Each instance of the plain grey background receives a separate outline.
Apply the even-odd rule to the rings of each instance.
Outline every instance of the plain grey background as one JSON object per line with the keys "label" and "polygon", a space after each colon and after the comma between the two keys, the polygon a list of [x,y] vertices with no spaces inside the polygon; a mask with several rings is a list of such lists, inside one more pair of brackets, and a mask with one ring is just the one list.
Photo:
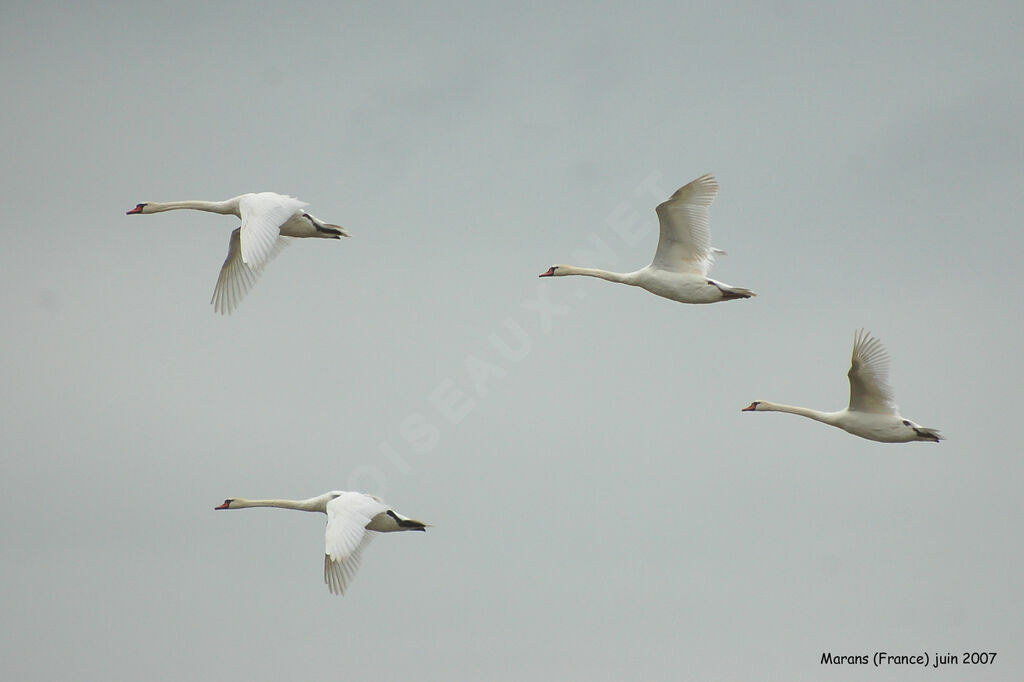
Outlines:
{"label": "plain grey background", "polygon": [[[1020,568],[1021,207],[1024,83],[1021,3],[667,3],[654,5],[514,3],[78,3],[4,2],[0,8],[4,245],[0,260],[3,342],[0,671],[5,679],[160,680],[378,679],[385,680],[1021,679],[1024,582]],[[679,186],[712,170],[723,188],[711,212],[713,244],[728,251],[712,275],[760,293],[752,300],[691,307],[592,279],[537,280],[555,262],[633,271],[650,261],[657,237],[654,206]],[[194,212],[125,217],[135,202],[225,198],[262,189],[298,195],[317,216],[351,230],[352,240],[296,242],[277,259],[232,318],[217,317],[208,303],[235,219]],[[350,487],[380,494],[403,513],[436,524],[428,533],[378,537],[346,597],[332,598],[322,582],[323,517],[278,510],[212,511],[226,496],[303,498]],[[853,330],[869,327],[892,353],[892,381],[904,415],[948,435],[942,444],[879,445],[794,416],[740,413],[755,398],[836,410],[845,405]],[[820,654],[877,652],[999,652],[992,667],[927,670],[821,667]]]}

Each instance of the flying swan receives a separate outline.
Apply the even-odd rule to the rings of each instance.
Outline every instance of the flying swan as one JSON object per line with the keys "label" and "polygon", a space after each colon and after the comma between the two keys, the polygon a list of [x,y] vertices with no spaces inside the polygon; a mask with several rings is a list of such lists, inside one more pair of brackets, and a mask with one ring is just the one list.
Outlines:
{"label": "flying swan", "polygon": [[710,246],[708,210],[720,188],[711,173],[702,176],[679,189],[666,201],[656,207],[660,225],[660,235],[654,259],[648,266],[630,273],[616,273],[603,270],[555,264],[539,277],[552,277],[574,275],[589,276],[643,288],[652,293],[682,303],[700,304],[752,297],[755,293],[745,288],[734,287],[707,277],[716,255],[725,253]]}
{"label": "flying swan", "polygon": [[874,441],[896,443],[916,441],[938,442],[943,439],[938,430],[921,426],[900,416],[893,401],[893,392],[888,383],[889,356],[880,341],[861,328],[855,334],[851,366],[848,375],[850,386],[850,399],[848,408],[835,412],[821,412],[807,408],[761,401],[755,401],[741,411],[767,411],[786,412],[803,416],[840,428],[854,435]]}
{"label": "flying swan", "polygon": [[392,509],[378,497],[358,492],[332,491],[322,495],[304,500],[284,500],[280,499],[250,500],[239,498],[227,498],[216,510],[258,507],[274,507],[327,514],[324,580],[332,594],[343,594],[356,573],[361,560],[361,554],[375,535],[367,532],[425,531],[429,524],[405,517]]}
{"label": "flying swan", "polygon": [[228,254],[219,275],[211,302],[219,314],[230,314],[254,284],[265,265],[289,243],[280,237],[338,239],[349,234],[340,226],[326,223],[305,211],[306,203],[295,198],[271,192],[245,194],[223,201],[204,201],[196,200],[160,203],[156,202],[138,203],[127,215],[148,214],[181,209],[190,209],[240,217],[242,224],[230,234]]}

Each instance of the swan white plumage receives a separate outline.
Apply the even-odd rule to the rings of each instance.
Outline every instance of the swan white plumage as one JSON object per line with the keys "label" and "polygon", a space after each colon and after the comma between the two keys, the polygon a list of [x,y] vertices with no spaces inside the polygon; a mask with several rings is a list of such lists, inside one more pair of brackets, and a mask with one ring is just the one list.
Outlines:
{"label": "swan white plumage", "polygon": [[189,209],[236,216],[242,219],[242,225],[231,233],[228,254],[221,269],[211,302],[218,313],[230,314],[255,283],[264,266],[289,243],[282,237],[339,239],[350,235],[340,226],[326,223],[305,211],[306,203],[295,198],[271,192],[245,194],[222,201],[145,202],[128,211],[127,215],[148,214],[181,209]]}
{"label": "swan white plumage", "polygon": [[228,498],[215,510],[260,507],[274,507],[327,514],[324,578],[332,594],[343,594],[357,571],[363,551],[373,538],[373,534],[368,532],[424,531],[430,525],[398,514],[378,497],[359,492],[331,491],[322,495],[304,500],[289,500],[279,499],[251,500],[240,498]]}
{"label": "swan white plumage", "polygon": [[835,412],[821,412],[807,408],[761,401],[755,401],[741,411],[768,411],[785,412],[804,416],[842,429],[854,435],[867,439],[882,442],[901,442],[923,441],[938,442],[944,438],[937,429],[921,426],[900,416],[893,400],[893,392],[888,382],[889,356],[881,342],[862,329],[855,333],[851,364],[848,374],[850,385],[850,399],[848,408]]}
{"label": "swan white plumage", "polygon": [[652,263],[642,269],[628,273],[619,273],[596,269],[562,265],[553,266],[539,277],[576,275],[589,276],[643,288],[652,293],[682,303],[700,304],[751,297],[757,295],[748,289],[732,286],[707,277],[714,260],[714,255],[726,253],[711,246],[708,223],[710,206],[718,192],[719,187],[713,175],[708,173],[680,188],[671,197],[656,208],[660,226],[659,242]]}

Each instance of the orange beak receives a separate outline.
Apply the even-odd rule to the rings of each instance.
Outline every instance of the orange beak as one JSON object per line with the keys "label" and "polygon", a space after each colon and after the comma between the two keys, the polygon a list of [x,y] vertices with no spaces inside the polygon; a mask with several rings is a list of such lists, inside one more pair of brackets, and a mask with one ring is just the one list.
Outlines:
{"label": "orange beak", "polygon": [[544,277],[553,276],[556,268],[554,267],[550,267],[546,272],[539,275],[539,277]]}

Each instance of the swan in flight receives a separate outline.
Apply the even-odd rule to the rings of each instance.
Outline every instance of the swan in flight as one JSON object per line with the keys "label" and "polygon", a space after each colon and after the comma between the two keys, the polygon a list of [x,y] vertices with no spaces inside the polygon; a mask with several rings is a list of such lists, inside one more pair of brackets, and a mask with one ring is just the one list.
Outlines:
{"label": "swan in flight", "polygon": [[741,411],[767,411],[786,412],[803,416],[840,428],[854,435],[874,441],[897,443],[916,441],[938,442],[943,439],[938,430],[921,426],[900,416],[893,401],[893,392],[888,383],[889,357],[881,342],[862,329],[855,333],[851,365],[848,375],[850,386],[850,399],[848,408],[835,412],[821,412],[807,408],[761,401],[755,401]]}
{"label": "swan in flight", "polygon": [[359,492],[333,491],[305,500],[284,500],[280,499],[250,500],[239,498],[227,498],[216,510],[258,507],[273,507],[323,513],[327,515],[324,573],[325,582],[332,594],[343,594],[356,573],[360,563],[362,553],[375,535],[367,532],[423,531],[430,525],[399,514],[377,497]]}
{"label": "swan in flight", "polygon": [[211,302],[219,314],[230,314],[254,284],[265,266],[288,242],[280,237],[338,239],[349,234],[340,226],[326,223],[305,211],[306,203],[295,198],[271,192],[243,194],[224,201],[209,201],[147,202],[137,204],[127,215],[148,214],[181,209],[190,209],[240,217],[242,224],[230,234],[228,255],[221,269]]}
{"label": "swan in flight", "polygon": [[656,208],[660,226],[660,236],[653,262],[642,269],[628,273],[616,273],[603,270],[563,265],[554,265],[539,277],[578,275],[589,276],[643,288],[652,293],[682,303],[701,304],[755,296],[754,292],[744,288],[735,287],[707,277],[715,255],[726,253],[711,246],[708,226],[709,208],[720,188],[711,173],[702,176],[682,187]]}

